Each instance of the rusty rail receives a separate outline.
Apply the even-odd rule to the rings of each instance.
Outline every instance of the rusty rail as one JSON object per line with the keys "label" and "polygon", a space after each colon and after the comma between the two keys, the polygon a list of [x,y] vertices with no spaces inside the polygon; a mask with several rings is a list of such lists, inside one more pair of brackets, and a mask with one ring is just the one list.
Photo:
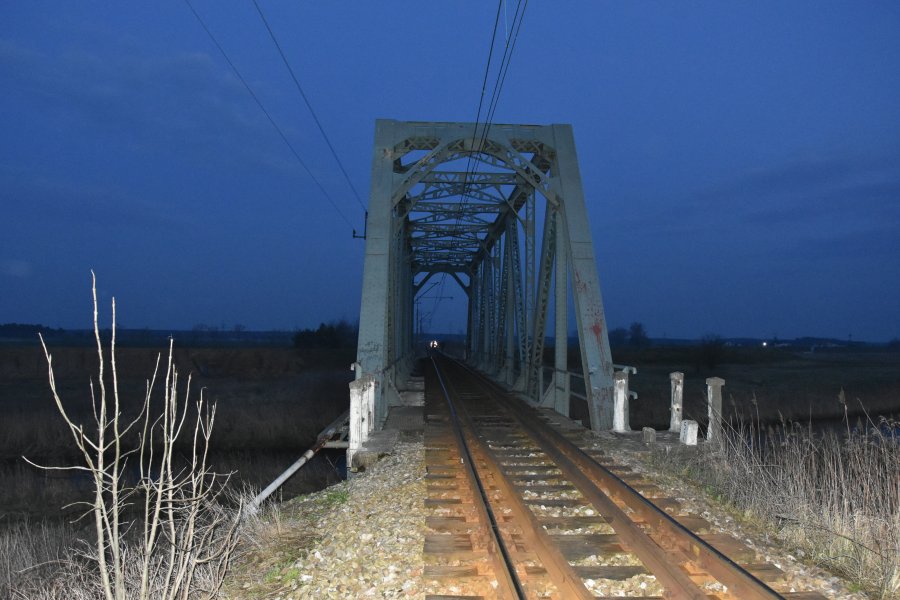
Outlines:
{"label": "rusty rail", "polygon": [[[561,434],[541,421],[532,407],[509,397],[509,393],[464,364],[445,357],[441,361],[467,373],[487,394],[506,407],[510,416],[517,421],[539,447],[556,462],[558,467],[590,502],[610,517],[610,523],[624,544],[635,553],[662,583],[672,598],[697,599],[706,597],[705,593],[695,585],[672,557],[680,557],[682,562],[693,562],[727,587],[732,597],[750,600],[772,600],[784,597],[681,524],[644,497],[614,473],[601,465]],[[651,527],[652,539],[613,500],[620,501]]]}
{"label": "rusty rail", "polygon": [[498,523],[481,480],[475,470],[474,461],[466,437],[463,432],[457,412],[439,370],[435,363],[434,370],[446,401],[450,416],[450,423],[471,489],[479,491],[474,503],[480,521],[490,533],[488,544],[491,558],[498,583],[497,596],[502,599],[513,598],[524,600],[526,596],[505,543],[499,532]]}
{"label": "rusty rail", "polygon": [[[467,449],[467,453],[472,463],[474,454],[507,500],[507,506],[515,517],[523,526],[522,535],[526,543],[537,555],[557,589],[567,598],[582,600],[591,600],[594,596],[590,594],[580,578],[530,510],[523,502],[506,476],[488,445],[472,433],[476,428],[464,406],[457,408],[453,400],[454,394],[447,388],[438,366],[435,362],[434,367],[443,389],[452,414],[459,422],[453,424]],[[516,578],[514,564],[505,553],[510,571]],[[464,437],[463,426],[470,434]],[[503,539],[498,535],[501,545]],[[484,489],[479,482],[479,489]]]}

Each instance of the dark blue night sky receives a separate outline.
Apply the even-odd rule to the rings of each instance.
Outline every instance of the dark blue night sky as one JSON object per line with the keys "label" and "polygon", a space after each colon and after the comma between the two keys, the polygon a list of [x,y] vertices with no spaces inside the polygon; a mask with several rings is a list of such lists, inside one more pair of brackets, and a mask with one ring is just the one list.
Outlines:
{"label": "dark blue night sky", "polygon": [[[826,336],[883,341],[900,336],[900,8],[896,1],[610,2],[530,1],[495,120],[510,123],[571,123],[574,128],[610,327],[641,321],[651,336]],[[97,271],[103,298],[117,297],[120,323],[126,327],[189,328],[199,323],[256,329],[305,327],[336,318],[357,319],[364,244],[351,238],[351,227],[362,228],[363,213],[290,79],[251,1],[194,0],[193,5],[339,208],[335,210],[303,170],[204,32],[184,1],[154,2],[3,2],[0,11],[0,320],[68,327],[89,326],[89,269]],[[367,198],[375,119],[474,121],[496,6],[494,2],[326,2],[258,0],[356,188]],[[443,302],[430,328],[453,331],[465,327],[459,290],[447,284],[456,300]]]}

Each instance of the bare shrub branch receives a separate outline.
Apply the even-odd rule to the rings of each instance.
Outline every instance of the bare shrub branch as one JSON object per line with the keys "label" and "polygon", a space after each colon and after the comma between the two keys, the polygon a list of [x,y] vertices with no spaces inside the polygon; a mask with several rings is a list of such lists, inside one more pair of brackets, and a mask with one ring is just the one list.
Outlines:
{"label": "bare shrub branch", "polygon": [[[158,357],[139,412],[130,421],[124,422],[116,363],[116,304],[112,299],[112,322],[109,346],[109,373],[99,323],[96,278],[92,271],[93,326],[99,364],[96,382],[90,381],[93,431],[76,422],[58,393],[51,356],[44,340],[40,339],[48,367],[48,380],[54,402],[85,464],[59,467],[38,467],[53,470],[76,470],[90,473],[93,484],[93,499],[89,504],[94,523],[94,544],[76,553],[71,568],[58,575],[57,581],[76,582],[85,597],[102,597],[106,600],[146,599],[183,600],[194,597],[212,597],[221,585],[235,546],[241,507],[236,511],[224,510],[217,502],[227,479],[214,474],[208,466],[209,445],[215,419],[215,405],[208,405],[201,392],[198,401],[190,402],[190,375],[182,391],[173,357],[173,342],[170,338],[162,404],[154,413],[152,400],[162,358]],[[176,456],[176,448],[185,443],[183,434],[189,434],[187,460]],[[137,483],[128,483],[129,460],[136,460]],[[131,516],[127,510],[136,499],[141,507],[138,516]],[[129,433],[140,425],[135,446],[129,447]],[[41,597],[48,597],[53,585],[40,592]]]}

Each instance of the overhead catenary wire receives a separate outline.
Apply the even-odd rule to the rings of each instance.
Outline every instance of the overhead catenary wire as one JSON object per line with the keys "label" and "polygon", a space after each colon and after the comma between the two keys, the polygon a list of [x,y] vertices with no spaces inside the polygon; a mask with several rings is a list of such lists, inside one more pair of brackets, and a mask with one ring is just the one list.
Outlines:
{"label": "overhead catenary wire", "polygon": [[[487,140],[508,70],[527,6],[529,0],[518,0],[512,20],[512,37],[507,32],[505,44],[484,123],[481,128],[481,134],[478,148],[482,147]],[[485,71],[473,132],[473,147],[478,132],[487,80],[490,70],[501,8],[504,4],[504,0],[499,0]],[[462,211],[467,202],[469,194],[469,180],[480,161],[479,157],[474,158],[471,152],[467,159],[467,163],[463,181],[463,193],[455,222],[458,225],[462,215]],[[436,311],[441,300],[437,299],[432,311]],[[441,294],[446,277],[442,276]]]}
{"label": "overhead catenary wire", "polygon": [[[501,7],[503,6],[504,0],[499,0],[492,33],[491,42],[486,63],[478,106],[476,114],[475,127],[473,131],[473,137],[472,142],[474,143],[480,118],[491,65],[498,26]],[[468,176],[471,163],[471,153],[467,159],[466,177],[464,180],[464,185],[468,184]]]}
{"label": "overhead catenary wire", "polygon": [[[490,45],[483,78],[472,138],[472,143],[474,144],[483,106],[483,102],[487,86],[499,22],[504,0],[498,0],[498,4],[492,31],[491,41]],[[468,182],[472,165],[472,157],[469,153],[463,178],[463,194],[454,224],[458,226],[462,213],[462,207],[465,205],[468,193]],[[446,273],[442,273],[440,283],[440,289],[432,309],[431,314],[435,313],[440,305],[440,302],[443,297],[443,292],[446,279]]]}
{"label": "overhead catenary wire", "polygon": [[[503,57],[501,57],[501,64],[488,109],[488,113],[485,121],[485,125],[482,129],[481,145],[486,141],[494,118],[509,67],[524,17],[525,11],[529,0],[519,0],[513,18],[513,33],[512,37],[507,39]],[[521,5],[521,14],[519,9]]]}
{"label": "overhead catenary wire", "polygon": [[352,182],[330,139],[320,121],[295,73],[288,60],[285,53],[268,21],[265,16],[257,0],[252,1],[270,37],[290,75],[299,93],[310,113],[316,125],[324,139],[331,153],[344,177],[354,196],[361,207],[365,211],[366,207]]}
{"label": "overhead catenary wire", "polygon": [[[478,133],[478,128],[481,117],[482,108],[493,57],[494,49],[501,11],[504,6],[504,0],[499,0],[492,30],[491,41],[486,62],[474,127],[472,137],[473,147]],[[471,152],[467,157],[463,180],[463,194],[459,204],[454,224],[458,225],[462,216],[462,211],[468,199],[469,178],[474,174],[473,159]],[[440,290],[432,309],[432,313],[436,312],[440,304],[446,279],[445,272],[440,279]],[[508,35],[504,54],[505,58],[509,43]],[[493,90],[496,92],[496,82]],[[482,145],[484,140],[482,135]],[[487,118],[484,123],[487,124]],[[475,163],[477,167],[477,158]]]}
{"label": "overhead catenary wire", "polygon": [[[514,40],[511,47],[511,41],[507,32],[505,46],[498,70],[497,78],[494,84],[488,108],[488,113],[485,118],[480,139],[479,147],[484,146],[496,107],[496,102],[499,97],[499,91],[502,86],[515,43]],[[500,0],[492,34],[491,44],[488,55],[475,123],[473,130],[472,145],[475,146],[475,141],[478,131],[486,86],[492,60],[494,46],[499,19],[500,9],[504,4],[505,0]],[[464,182],[463,206],[466,202],[468,195],[468,182],[470,175],[474,174],[473,155],[469,153]],[[522,0],[519,0],[513,18],[513,28],[517,25],[516,20],[519,19],[517,26],[521,27],[520,7],[522,16],[524,16],[524,8],[522,8]],[[476,167],[480,159],[476,157],[474,161]]]}
{"label": "overhead catenary wire", "polygon": [[291,143],[252,88],[245,79],[200,15],[193,6],[189,0],[183,0],[239,80],[243,85],[272,126],[287,146],[297,161],[309,176],[326,199],[345,222],[353,229],[353,224],[316,177]]}
{"label": "overhead catenary wire", "polygon": [[[494,89],[491,95],[491,100],[488,106],[488,112],[481,130],[481,136],[478,147],[482,148],[487,140],[500,100],[500,94],[503,90],[503,85],[506,81],[506,75],[509,71],[509,64],[512,59],[512,54],[516,47],[516,43],[519,38],[519,32],[522,28],[522,22],[525,17],[525,10],[528,6],[528,0],[520,0],[516,5],[516,10],[513,14],[513,28],[514,32],[511,39],[507,35],[506,44],[503,50],[503,55],[500,59],[500,67],[497,72],[497,79],[494,83]],[[472,169],[473,173],[481,159],[476,157]],[[475,133],[478,129],[478,123],[476,119],[473,135],[473,143]],[[465,205],[467,196],[464,192],[461,206]],[[468,165],[465,182],[468,182]],[[441,280],[441,290],[443,293],[443,280]],[[457,224],[461,215],[457,214]],[[479,101],[479,113],[482,107]],[[437,309],[436,305],[433,310]],[[522,10],[519,12],[520,6]]]}

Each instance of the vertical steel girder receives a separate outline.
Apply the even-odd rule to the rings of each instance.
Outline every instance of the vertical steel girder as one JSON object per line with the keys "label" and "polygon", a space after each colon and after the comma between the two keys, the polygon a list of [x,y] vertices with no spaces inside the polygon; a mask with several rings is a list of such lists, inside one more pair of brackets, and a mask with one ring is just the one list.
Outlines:
{"label": "vertical steel girder", "polygon": [[570,391],[568,371],[568,274],[567,251],[568,245],[564,224],[560,222],[562,217],[557,213],[556,244],[555,293],[555,338],[553,388],[553,409],[566,416],[570,416]]}
{"label": "vertical steel girder", "polygon": [[[423,282],[437,274],[454,277],[468,296],[466,358],[536,401],[542,398],[541,379],[549,310],[554,307],[555,353],[552,388],[545,397],[558,411],[568,413],[567,341],[569,288],[572,292],[591,423],[594,429],[610,429],[612,422],[612,368],[595,259],[571,126],[492,125],[486,133],[482,124],[376,121],[357,363],[357,378],[371,376],[376,383],[375,422],[380,425],[397,396],[397,387],[408,373],[414,351],[414,304]],[[536,218],[543,211],[544,219],[540,249],[536,244]]]}
{"label": "vertical steel girder", "polygon": [[518,335],[518,359],[520,365],[525,364],[528,340],[526,333],[527,329],[527,321],[525,297],[522,286],[521,258],[519,242],[519,233],[516,220],[508,219],[508,227],[505,242],[510,247],[509,257],[513,287],[512,303],[515,317],[516,331]]}
{"label": "vertical steel girder", "polygon": [[544,392],[538,386],[543,365],[543,355],[546,331],[546,320],[550,302],[550,296],[556,247],[555,243],[556,231],[556,213],[548,207],[545,214],[545,218],[538,276],[536,284],[536,298],[532,328],[532,345],[526,382],[526,392],[529,397],[537,398]]}

